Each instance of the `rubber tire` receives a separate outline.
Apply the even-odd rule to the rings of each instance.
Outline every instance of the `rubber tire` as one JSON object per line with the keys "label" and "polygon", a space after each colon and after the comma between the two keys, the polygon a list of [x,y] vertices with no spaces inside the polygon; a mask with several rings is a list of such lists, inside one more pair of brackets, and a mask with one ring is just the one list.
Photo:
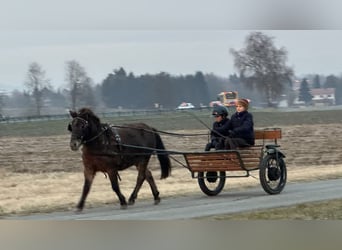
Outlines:
{"label": "rubber tire", "polygon": [[211,189],[206,183],[206,177],[205,177],[207,172],[198,172],[198,183],[202,192],[209,196],[214,196],[220,193],[224,187],[225,183],[226,177],[225,171],[220,171],[217,178],[218,178],[216,182],[217,184],[214,189]]}
{"label": "rubber tire", "polygon": [[[261,185],[266,193],[273,195],[274,194],[278,194],[284,189],[287,179],[287,172],[286,165],[283,159],[283,157],[279,156],[278,157],[278,163],[277,163],[276,156],[275,154],[269,154],[264,157],[262,161],[261,166],[259,170],[259,176]],[[272,162],[277,164],[275,165],[278,165],[277,169],[278,169],[279,178],[278,179],[273,181],[269,179],[268,172],[269,167]],[[271,186],[272,182],[274,185],[275,181],[279,183],[274,187]]]}

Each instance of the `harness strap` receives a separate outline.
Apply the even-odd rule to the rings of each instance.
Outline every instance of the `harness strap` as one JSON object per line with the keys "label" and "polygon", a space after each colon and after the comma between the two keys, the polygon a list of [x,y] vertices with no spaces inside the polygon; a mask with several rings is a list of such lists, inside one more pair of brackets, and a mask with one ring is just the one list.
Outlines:
{"label": "harness strap", "polygon": [[122,147],[121,138],[118,132],[116,127],[114,126],[110,126],[112,131],[114,134],[114,138],[117,144],[118,152],[120,155],[121,160],[123,158],[122,154],[119,153],[122,151]]}
{"label": "harness strap", "polygon": [[104,127],[100,133],[93,137],[88,140],[85,140],[81,143],[84,144],[88,143],[96,139],[102,135],[103,133],[107,131],[108,127]]}

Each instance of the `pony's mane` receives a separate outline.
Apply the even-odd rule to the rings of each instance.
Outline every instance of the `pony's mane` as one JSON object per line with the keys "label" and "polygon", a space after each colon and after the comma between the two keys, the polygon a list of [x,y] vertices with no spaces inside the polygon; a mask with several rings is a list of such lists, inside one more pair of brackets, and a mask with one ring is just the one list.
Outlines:
{"label": "pony's mane", "polygon": [[96,124],[100,124],[101,122],[99,117],[95,115],[93,111],[89,108],[81,108],[78,112],[78,116],[79,116],[89,121],[92,121],[96,123]]}

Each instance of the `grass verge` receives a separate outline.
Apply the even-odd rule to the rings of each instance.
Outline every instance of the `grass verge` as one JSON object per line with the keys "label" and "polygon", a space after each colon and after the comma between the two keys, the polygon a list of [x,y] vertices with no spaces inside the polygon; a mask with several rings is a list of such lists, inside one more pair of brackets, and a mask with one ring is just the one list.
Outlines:
{"label": "grass verge", "polygon": [[342,220],[342,199],[336,199],[327,201],[304,203],[293,206],[270,209],[263,210],[251,212],[233,214],[229,214],[219,215],[207,217],[201,219],[224,220]]}

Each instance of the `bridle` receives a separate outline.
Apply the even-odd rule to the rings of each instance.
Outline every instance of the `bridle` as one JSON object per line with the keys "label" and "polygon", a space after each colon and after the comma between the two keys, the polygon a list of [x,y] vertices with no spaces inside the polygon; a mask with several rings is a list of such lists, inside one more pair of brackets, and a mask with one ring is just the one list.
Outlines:
{"label": "bridle", "polygon": [[[72,134],[72,125],[73,125],[75,120],[80,120],[82,123],[82,129],[86,128],[87,126],[88,128],[88,123],[89,125],[88,121],[80,117],[76,116],[77,117],[74,117],[70,123],[68,125],[68,129]],[[83,136],[84,138],[83,134],[80,138],[81,142],[82,145],[83,143]]]}
{"label": "bridle", "polygon": [[[88,140],[84,140],[84,136],[82,136],[80,137],[81,141],[81,144],[85,144],[90,142],[93,141],[99,137],[106,131],[107,131],[108,127],[105,127],[101,129],[102,131],[98,134],[94,136]],[[81,117],[75,116],[71,122],[70,121],[69,127],[69,131],[71,131],[72,133],[71,127],[73,123],[74,120],[79,120],[83,123],[82,126],[83,126],[82,129],[86,129],[89,125],[89,122],[83,118]]]}
{"label": "bridle", "polygon": [[81,120],[84,124],[84,128],[85,127],[89,125],[89,122],[83,118],[76,116],[76,118],[75,116],[71,122],[72,124],[75,119],[77,120]]}

